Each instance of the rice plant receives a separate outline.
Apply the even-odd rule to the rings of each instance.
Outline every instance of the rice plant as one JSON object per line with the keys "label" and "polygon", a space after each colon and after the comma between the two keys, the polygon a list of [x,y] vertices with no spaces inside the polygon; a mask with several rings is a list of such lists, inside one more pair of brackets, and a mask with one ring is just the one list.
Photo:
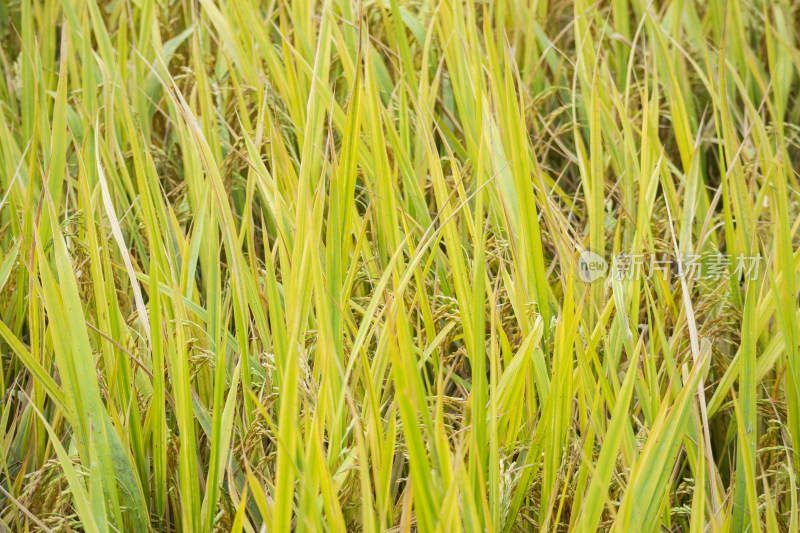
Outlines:
{"label": "rice plant", "polygon": [[800,302],[800,38],[800,6],[790,0],[317,0],[3,0],[0,11],[0,531],[116,532],[487,531],[797,532],[800,528]]}

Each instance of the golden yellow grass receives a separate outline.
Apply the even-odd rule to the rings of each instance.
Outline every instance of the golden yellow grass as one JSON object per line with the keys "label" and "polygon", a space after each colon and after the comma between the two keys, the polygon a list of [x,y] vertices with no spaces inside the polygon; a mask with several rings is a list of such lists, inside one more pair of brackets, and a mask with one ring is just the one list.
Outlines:
{"label": "golden yellow grass", "polygon": [[[800,443],[800,318],[799,314],[800,8],[788,0],[766,1],[363,0],[10,0],[0,10],[0,531],[398,531],[586,531],[797,532],[800,527],[797,480]],[[611,268],[586,280],[586,251]]]}

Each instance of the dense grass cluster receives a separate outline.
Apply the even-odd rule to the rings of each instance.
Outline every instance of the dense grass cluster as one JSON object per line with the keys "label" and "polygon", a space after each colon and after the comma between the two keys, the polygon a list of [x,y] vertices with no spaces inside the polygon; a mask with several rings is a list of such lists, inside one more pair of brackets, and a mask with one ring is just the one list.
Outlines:
{"label": "dense grass cluster", "polygon": [[[800,527],[800,322],[798,296],[800,265],[800,41],[800,8],[791,1],[505,0],[9,0],[0,9],[0,531],[444,531],[797,532]],[[613,266],[605,272],[586,271],[589,250]]]}

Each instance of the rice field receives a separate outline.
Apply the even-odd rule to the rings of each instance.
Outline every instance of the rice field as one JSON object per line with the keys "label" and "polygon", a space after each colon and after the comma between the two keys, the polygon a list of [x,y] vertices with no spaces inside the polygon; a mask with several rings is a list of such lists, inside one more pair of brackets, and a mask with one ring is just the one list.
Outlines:
{"label": "rice field", "polygon": [[458,532],[797,532],[800,528],[800,186],[800,6],[790,0],[264,0],[2,0],[0,15],[0,531],[110,532]]}

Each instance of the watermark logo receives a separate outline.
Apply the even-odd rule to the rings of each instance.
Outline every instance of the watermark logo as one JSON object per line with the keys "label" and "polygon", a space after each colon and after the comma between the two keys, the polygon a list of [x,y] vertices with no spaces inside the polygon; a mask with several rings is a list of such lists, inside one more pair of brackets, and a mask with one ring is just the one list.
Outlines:
{"label": "watermark logo", "polygon": [[579,276],[581,280],[587,283],[590,283],[598,279],[604,278],[608,268],[608,262],[601,256],[588,250],[583,250],[579,256]]}
{"label": "watermark logo", "polygon": [[652,279],[657,275],[666,280],[677,278],[685,280],[704,280],[708,282],[716,282],[726,279],[758,279],[762,260],[760,255],[750,256],[738,255],[734,257],[730,255],[719,253],[689,254],[678,257],[672,257],[667,254],[655,255],[621,253],[614,257],[611,265],[601,256],[596,253],[586,250],[579,253],[579,276],[583,282],[589,283],[605,278],[607,274],[618,280]]}

